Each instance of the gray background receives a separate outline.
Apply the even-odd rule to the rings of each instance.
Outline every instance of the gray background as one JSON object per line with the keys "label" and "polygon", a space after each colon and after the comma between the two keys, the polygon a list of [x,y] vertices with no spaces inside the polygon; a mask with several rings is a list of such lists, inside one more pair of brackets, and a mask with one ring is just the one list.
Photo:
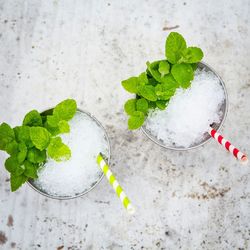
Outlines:
{"label": "gray background", "polygon": [[147,139],[141,131],[129,132],[126,126],[126,116],[123,112],[123,103],[130,97],[121,87],[120,81],[143,71],[147,60],[159,59],[163,57],[165,40],[171,28],[183,34],[188,44],[202,47],[205,55],[204,61],[213,66],[225,81],[229,96],[229,112],[222,132],[244,151],[248,151],[250,147],[249,133],[250,109],[250,76],[249,72],[250,44],[249,38],[250,4],[248,0],[200,1],[196,0],[160,1],[88,1],[2,1],[0,7],[0,122],[6,121],[14,126],[20,123],[25,113],[34,108],[41,111],[56,104],[69,96],[77,100],[80,108],[87,110],[93,114],[103,123],[110,137],[112,149],[112,169],[137,209],[137,213],[132,217],[127,214],[105,179],[92,191],[85,196],[76,200],[62,201],[46,199],[25,185],[17,192],[11,193],[9,189],[9,177],[3,166],[6,155],[0,151],[0,249],[192,249],[250,249],[250,201],[249,166],[243,167],[213,141],[196,150],[185,152],[176,152],[162,149]]}

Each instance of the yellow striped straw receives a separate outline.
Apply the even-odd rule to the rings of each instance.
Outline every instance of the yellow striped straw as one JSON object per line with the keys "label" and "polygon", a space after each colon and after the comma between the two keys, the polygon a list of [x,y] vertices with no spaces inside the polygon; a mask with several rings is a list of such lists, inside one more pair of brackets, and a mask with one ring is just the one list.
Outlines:
{"label": "yellow striped straw", "polygon": [[120,199],[122,203],[128,212],[128,213],[132,214],[135,212],[135,208],[132,205],[129,199],[126,195],[122,188],[119,184],[115,177],[109,168],[108,164],[106,162],[103,157],[101,153],[99,153],[99,155],[97,157],[97,162],[103,172],[115,191],[117,195]]}

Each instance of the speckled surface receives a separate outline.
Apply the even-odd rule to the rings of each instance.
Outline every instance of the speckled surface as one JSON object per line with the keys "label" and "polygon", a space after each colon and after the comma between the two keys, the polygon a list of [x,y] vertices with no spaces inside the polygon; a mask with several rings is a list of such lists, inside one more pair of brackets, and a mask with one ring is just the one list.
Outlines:
{"label": "speckled surface", "polygon": [[78,101],[80,108],[87,110],[96,116],[107,129],[111,141],[112,151],[112,162],[111,167],[137,209],[137,213],[132,217],[127,215],[105,179],[92,191],[82,198],[68,201],[50,200],[38,194],[26,185],[14,194],[9,191],[9,177],[3,166],[6,155],[0,151],[0,160],[2,167],[0,173],[0,249],[165,249],[250,249],[250,185],[249,166],[243,167],[213,141],[196,150],[185,152],[175,152],[163,149],[149,141],[140,131],[130,132],[126,129],[126,117],[122,109],[123,103],[130,96],[121,88],[120,81],[145,69],[145,61],[161,58],[164,54],[165,39],[171,28],[183,34],[189,44],[201,46],[205,54],[204,61],[211,65],[223,78],[227,86],[229,98],[229,112],[222,131],[236,145],[240,145],[243,151],[249,152],[250,144],[249,126],[250,118],[250,71],[249,67],[250,49],[250,4],[248,0],[230,1],[185,1],[89,1],[2,1],[0,7],[0,122],[6,121],[12,125],[17,125],[27,111],[34,108],[41,110],[51,107],[64,98],[73,97]]}

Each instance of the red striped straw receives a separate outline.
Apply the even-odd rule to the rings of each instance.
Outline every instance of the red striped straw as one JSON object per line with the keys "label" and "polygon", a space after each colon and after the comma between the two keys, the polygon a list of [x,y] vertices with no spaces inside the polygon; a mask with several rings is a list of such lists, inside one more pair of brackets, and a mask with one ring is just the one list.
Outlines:
{"label": "red striped straw", "polygon": [[234,146],[219,133],[214,129],[211,126],[208,132],[211,136],[218,142],[239,160],[240,160],[241,163],[246,164],[247,164],[248,160],[247,156]]}

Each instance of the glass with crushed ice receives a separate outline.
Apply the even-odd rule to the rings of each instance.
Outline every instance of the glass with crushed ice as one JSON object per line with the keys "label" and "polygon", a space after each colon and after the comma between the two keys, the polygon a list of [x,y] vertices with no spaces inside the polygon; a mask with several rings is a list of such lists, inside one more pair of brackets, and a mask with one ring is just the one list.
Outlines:
{"label": "glass with crushed ice", "polygon": [[97,155],[101,152],[107,157],[109,162],[110,156],[110,143],[106,131],[97,119],[88,113],[78,109],[75,115],[69,123],[71,128],[70,133],[61,135],[63,142],[71,148],[71,158],[67,161],[61,162],[57,162],[51,159],[50,159],[38,170],[38,179],[29,181],[29,184],[38,192],[48,197],[58,199],[69,199],[78,197],[84,195],[92,189],[99,183],[103,176],[103,174],[96,162]]}
{"label": "glass with crushed ice", "polygon": [[179,150],[186,150],[198,147],[206,143],[211,137],[207,132],[210,125],[215,129],[219,130],[225,119],[227,111],[228,99],[225,84],[216,72],[211,67],[204,63],[199,63],[195,75],[194,79],[188,89],[179,88],[171,99],[166,109],[164,110],[154,110],[150,112],[146,121],[142,128],[142,130],[152,141],[161,146],[168,149]]}

